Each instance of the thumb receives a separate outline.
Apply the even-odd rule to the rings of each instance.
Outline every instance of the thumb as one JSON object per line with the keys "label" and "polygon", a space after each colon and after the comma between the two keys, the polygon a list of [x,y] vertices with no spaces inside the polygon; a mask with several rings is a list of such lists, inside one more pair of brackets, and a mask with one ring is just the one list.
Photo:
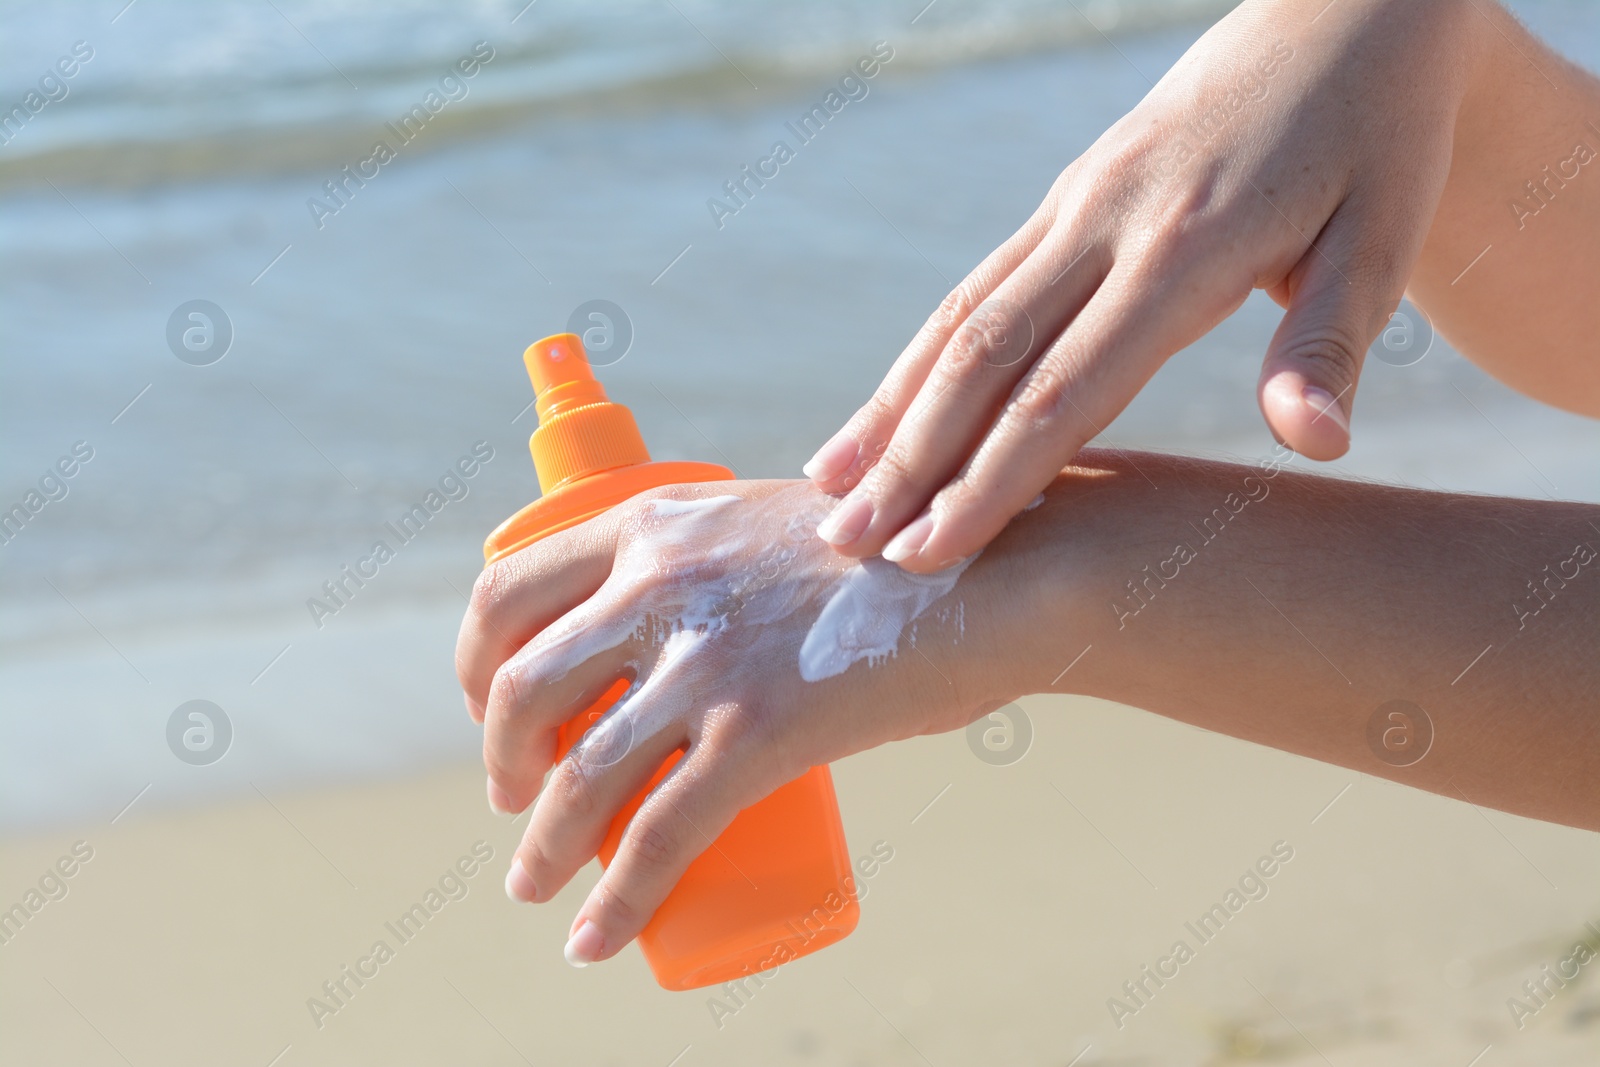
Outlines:
{"label": "thumb", "polygon": [[1369,246],[1364,255],[1351,226],[1339,227],[1336,215],[1290,275],[1288,308],[1269,346],[1258,387],[1258,401],[1268,424],[1278,438],[1299,453],[1315,460],[1333,460],[1343,455],[1350,445],[1350,420],[1356,385],[1366,351],[1388,320],[1404,290],[1404,276],[1373,268],[1396,258]]}

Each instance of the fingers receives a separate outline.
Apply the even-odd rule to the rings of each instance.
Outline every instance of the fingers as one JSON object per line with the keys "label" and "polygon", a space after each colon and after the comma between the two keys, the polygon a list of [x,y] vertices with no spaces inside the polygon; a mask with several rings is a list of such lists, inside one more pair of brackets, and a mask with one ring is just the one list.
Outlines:
{"label": "fingers", "polygon": [[654,679],[607,714],[558,764],[538,800],[506,881],[507,894],[521,902],[545,902],[555,895],[600,848],[614,818],[688,738],[685,723],[687,693],[665,694]]}
{"label": "fingers", "polygon": [[617,524],[600,518],[554,535],[487,567],[477,579],[457,640],[456,667],[470,716],[477,722],[483,722],[492,681],[499,667],[530,639],[596,591],[610,574]]}
{"label": "fingers", "polygon": [[762,778],[754,769],[771,763],[760,758],[741,710],[730,708],[692,745],[682,761],[656,787],[627,825],[616,854],[574,919],[566,949],[567,961],[578,967],[613,956],[639,934],[692,863],[713,844],[740,811],[782,783]]}
{"label": "fingers", "polygon": [[558,728],[598,700],[618,679],[631,675],[630,646],[638,621],[631,613],[608,607],[603,590],[597,598],[559,620],[500,667],[490,688],[485,717],[484,756],[491,808],[507,813],[521,812],[539,793],[543,776],[555,760]]}
{"label": "fingers", "polygon": [[1248,293],[1248,283],[1224,278],[1219,272],[1185,271],[1156,280],[1131,269],[1112,273],[1074,322],[1015,387],[988,433],[959,474],[936,494],[928,507],[884,548],[883,555],[908,570],[924,573],[946,568],[982,548],[1041,492],[1084,445],[1103,430],[1170,355],[1202,335],[1239,305]]}
{"label": "fingers", "polygon": [[824,493],[848,492],[874,466],[950,339],[978,306],[1033,252],[1053,222],[1053,211],[1048,200],[1022,228],[981,262],[946,298],[915,335],[868,403],[805,464],[803,471]]}
{"label": "fingers", "polygon": [[1350,420],[1356,385],[1367,349],[1387,322],[1403,292],[1411,259],[1390,250],[1391,235],[1378,226],[1359,227],[1353,220],[1362,216],[1348,201],[1335,214],[1287,280],[1288,301],[1286,313],[1267,351],[1257,392],[1261,409],[1274,434],[1297,452],[1315,460],[1332,460],[1344,454],[1350,446]]}
{"label": "fingers", "polygon": [[944,347],[917,396],[897,426],[882,458],[819,527],[817,535],[844,553],[857,558],[876,555],[958,471],[979,444],[1011,391],[1033,368],[1035,354],[1067,326],[1099,286],[1109,265],[1105,250],[1087,245],[1075,249],[1065,234],[1050,237],[972,313]]}

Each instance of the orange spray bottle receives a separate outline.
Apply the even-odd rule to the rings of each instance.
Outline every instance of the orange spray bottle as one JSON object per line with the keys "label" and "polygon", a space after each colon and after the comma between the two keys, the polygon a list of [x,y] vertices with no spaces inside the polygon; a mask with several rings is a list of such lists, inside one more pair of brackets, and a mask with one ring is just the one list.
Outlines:
{"label": "orange spray bottle", "polygon": [[[641,933],[638,942],[659,984],[674,991],[713,985],[767,970],[844,938],[854,929],[860,912],[830,771],[819,765],[747,809],[693,863]],[[485,561],[492,563],[548,535],[574,526],[647,489],[675,483],[731,480],[731,470],[703,462],[652,462],[630,410],[611,402],[590,369],[579,337],[571,333],[550,336],[528,347],[523,357],[535,391],[539,426],[529,441],[542,495],[498,527],[484,543]],[[628,688],[621,678],[597,702],[561,727],[558,750],[563,756]],[[682,755],[674,754],[616,817],[600,850],[601,863],[609,865],[631,816]]]}

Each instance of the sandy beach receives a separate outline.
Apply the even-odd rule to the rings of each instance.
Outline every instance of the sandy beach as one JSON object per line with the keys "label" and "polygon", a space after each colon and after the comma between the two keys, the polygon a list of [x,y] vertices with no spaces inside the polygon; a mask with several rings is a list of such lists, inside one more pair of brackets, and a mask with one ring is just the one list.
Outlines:
{"label": "sandy beach", "polygon": [[[960,734],[917,740],[849,759],[835,767],[852,853],[893,852],[866,884],[861,928],[843,943],[746,987],[673,994],[658,990],[636,951],[579,973],[564,964],[559,950],[593,867],[546,907],[512,905],[500,886],[519,828],[483,806],[481,772],[470,764],[357,788],[282,790],[195,810],[164,811],[146,796],[123,813],[5,842],[0,857],[12,898],[82,841],[93,855],[0,951],[0,999],[9,1057],[20,1063],[497,1064],[960,1064],[1471,1063],[1566,1065],[1592,1064],[1600,1023],[1600,988],[1586,970],[1518,1029],[1506,1003],[1600,924],[1600,845],[1591,834],[1518,819],[1194,730],[1132,710],[1074,698],[1030,698],[1021,704],[1037,732],[1025,757],[1005,767],[981,763]],[[1198,920],[1275,849],[1292,854],[1219,930]],[[1122,988],[1148,965],[1177,973],[1138,1002]],[[473,868],[434,897],[426,922],[405,917],[450,872]],[[1176,941],[1188,943],[1192,959],[1162,965]]]}

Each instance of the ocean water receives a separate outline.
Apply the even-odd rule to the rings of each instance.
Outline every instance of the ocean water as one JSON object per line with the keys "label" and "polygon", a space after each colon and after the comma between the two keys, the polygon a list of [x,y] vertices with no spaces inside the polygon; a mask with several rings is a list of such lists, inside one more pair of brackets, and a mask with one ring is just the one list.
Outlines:
{"label": "ocean water", "polygon": [[[40,492],[54,497],[0,551],[0,824],[16,827],[110,812],[148,785],[151,803],[177,803],[260,784],[320,782],[470,758],[479,741],[453,690],[452,633],[487,530],[538,493],[525,445],[533,424],[520,350],[598,299],[620,310],[630,342],[607,353],[601,373],[614,398],[633,407],[656,457],[724,462],[748,477],[789,476],[868,394],[914,329],[958,279],[1030,214],[1056,174],[1138,99],[1226,5],[1205,2],[748,4],[738,3],[230,3],[200,6],[0,4],[0,105],[9,108],[34,88],[58,97],[6,135],[0,158],[0,510]],[[1335,472],[1456,490],[1600,501],[1599,426],[1512,395],[1437,341],[1408,367],[1369,359],[1356,406],[1356,446]],[[1254,403],[1254,380],[1278,310],[1259,294],[1213,334],[1178,356],[1106,434],[1112,444],[1252,458],[1272,447]],[[306,603],[434,489],[453,498],[345,607],[318,620]],[[164,733],[174,708],[192,698],[217,702],[233,719],[232,751],[204,769],[174,760]],[[1577,61],[1600,66],[1600,13],[1590,4],[1544,0],[1514,6]],[[790,127],[874,47],[893,56],[821,134],[802,143]],[[795,156],[735,214],[717,219],[707,202],[782,139]],[[337,200],[325,188],[383,138],[395,156]],[[207,351],[184,349],[185,305],[200,299],[221,310]],[[441,104],[408,140],[392,130],[433,92]],[[81,40],[93,53],[70,77],[42,82]],[[456,462],[477,447],[494,455],[469,479],[451,480]]]}

